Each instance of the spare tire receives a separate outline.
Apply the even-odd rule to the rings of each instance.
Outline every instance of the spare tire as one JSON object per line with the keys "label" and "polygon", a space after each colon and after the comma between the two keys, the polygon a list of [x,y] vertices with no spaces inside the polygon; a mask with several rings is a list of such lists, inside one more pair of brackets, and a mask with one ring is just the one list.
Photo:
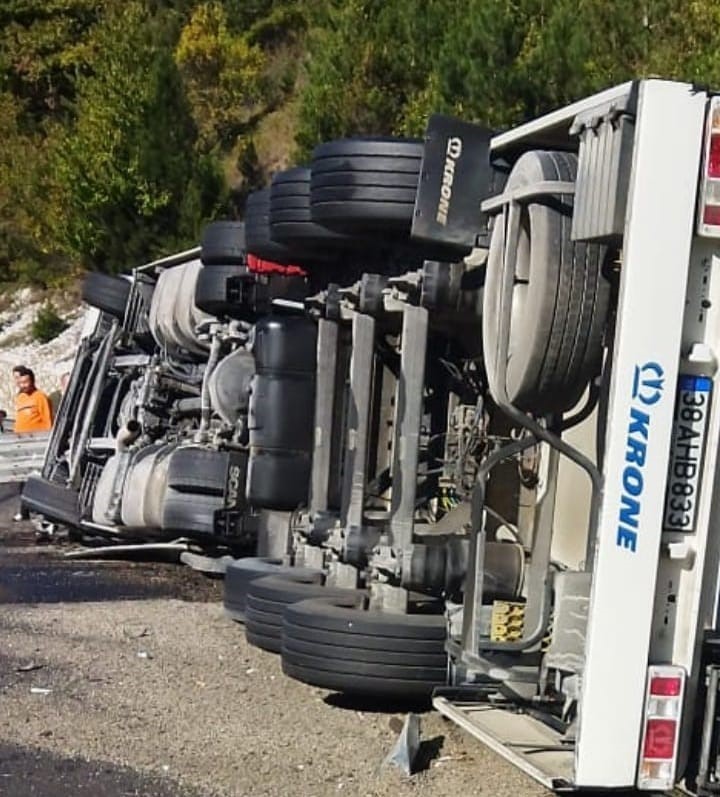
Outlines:
{"label": "spare tire", "polygon": [[247,592],[251,583],[257,579],[272,575],[303,574],[316,579],[322,578],[322,571],[318,569],[295,567],[283,564],[282,560],[278,558],[258,557],[245,557],[228,564],[225,574],[223,600],[225,613],[234,620],[238,622],[245,622],[245,614],[247,598]]}
{"label": "spare tire", "polygon": [[245,264],[245,228],[243,222],[226,220],[213,222],[207,225],[204,229],[201,244],[201,253],[200,257],[203,264],[207,266],[218,265],[222,266],[241,265]]}
{"label": "spare tire", "polygon": [[304,570],[295,572],[268,576],[252,581],[247,591],[245,616],[246,622],[246,638],[249,643],[268,651],[279,653],[281,649],[283,611],[287,605],[309,598],[321,596],[335,597],[356,595],[359,591],[340,588],[327,587],[323,585],[323,574]]}
{"label": "spare tire", "polygon": [[310,685],[341,692],[398,699],[427,700],[436,686],[446,683],[447,655],[445,650],[446,622],[442,615],[408,615],[364,610],[362,597],[349,595],[342,597],[331,596],[302,601],[289,606],[284,611],[282,638],[282,668],[287,675]]}
{"label": "spare tire", "polygon": [[[519,409],[539,415],[565,412],[577,404],[590,379],[599,372],[602,358],[602,340],[609,300],[609,284],[602,271],[607,248],[599,245],[571,241],[572,197],[552,194],[521,205],[519,239],[512,266],[514,270],[507,368],[505,389],[510,402]],[[497,348],[502,286],[502,267],[505,247],[504,226],[499,218],[493,226],[484,291],[483,320],[483,344],[485,364],[491,393],[498,400],[502,391]],[[577,156],[569,152],[532,151],[524,154],[516,163],[509,177],[506,190],[546,181],[573,182],[577,173]]]}
{"label": "spare tire", "polygon": [[81,291],[82,299],[88,304],[115,318],[124,319],[131,288],[131,282],[127,279],[92,271],[84,276]]}
{"label": "spare tire", "polygon": [[313,152],[310,201],[313,220],[330,228],[351,233],[384,231],[401,235],[409,235],[423,152],[423,141],[397,138],[357,138],[338,140],[319,145]]}

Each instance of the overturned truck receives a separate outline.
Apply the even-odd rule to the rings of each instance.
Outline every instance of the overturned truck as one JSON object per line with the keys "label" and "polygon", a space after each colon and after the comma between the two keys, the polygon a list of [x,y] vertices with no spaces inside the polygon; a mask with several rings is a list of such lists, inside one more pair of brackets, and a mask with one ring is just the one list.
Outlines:
{"label": "overturned truck", "polygon": [[200,247],[136,269],[128,279],[90,276],[84,296],[99,312],[82,344],[41,475],[29,481],[23,499],[32,510],[74,527],[140,539],[185,537],[235,554],[225,573],[225,607],[255,645],[281,654],[284,672],[302,681],[336,691],[425,700],[552,789],[669,789],[679,782],[697,794],[717,793],[718,586],[720,545],[712,527],[718,423],[715,401],[718,279],[720,103],[710,92],[683,84],[653,80],[624,84],[501,134],[442,116],[431,118],[424,141],[380,138],[335,140],[316,147],[311,163],[276,174],[271,186],[248,197],[243,221],[209,224]]}

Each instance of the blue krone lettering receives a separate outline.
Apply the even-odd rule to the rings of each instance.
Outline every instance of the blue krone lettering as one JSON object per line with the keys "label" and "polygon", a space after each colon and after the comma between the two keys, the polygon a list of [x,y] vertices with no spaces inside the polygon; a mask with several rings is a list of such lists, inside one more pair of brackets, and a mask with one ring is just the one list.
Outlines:
{"label": "blue krone lettering", "polygon": [[640,509],[640,503],[635,499],[627,495],[621,495],[620,523],[633,528],[638,528],[638,521]]}
{"label": "blue krone lettering", "polygon": [[628,466],[623,473],[623,486],[626,492],[633,496],[638,496],[642,493],[643,487],[643,480],[642,473],[636,468],[632,466]]}
{"label": "blue krone lettering", "polygon": [[[637,531],[640,525],[641,499],[644,488],[644,478],[643,471],[647,458],[647,445],[650,429],[650,413],[636,406],[631,406],[626,440],[625,457],[626,466],[622,474],[622,485],[623,491],[620,498],[619,519],[616,536],[616,546],[636,553],[638,540]],[[656,361],[649,361],[641,365],[635,365],[631,393],[632,399],[647,407],[652,407],[661,399],[664,388],[664,368]]]}
{"label": "blue krone lettering", "polygon": [[625,548],[634,552],[636,551],[637,537],[637,533],[634,531],[619,525],[617,533],[616,544],[620,547]]}

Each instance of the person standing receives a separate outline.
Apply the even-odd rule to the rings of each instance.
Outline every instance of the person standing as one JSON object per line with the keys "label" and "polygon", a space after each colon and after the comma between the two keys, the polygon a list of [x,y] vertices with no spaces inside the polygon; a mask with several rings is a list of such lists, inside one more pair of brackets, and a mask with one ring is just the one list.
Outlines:
{"label": "person standing", "polygon": [[[48,396],[36,387],[34,372],[28,368],[20,366],[13,369],[13,373],[18,391],[15,398],[15,412],[14,433],[19,434],[48,431],[52,426],[52,409]],[[29,519],[29,511],[21,504],[20,509],[13,518],[14,521],[21,521]]]}
{"label": "person standing", "polygon": [[52,409],[48,396],[36,387],[34,372],[28,368],[24,368],[19,372],[18,383],[19,391],[15,399],[15,419],[14,432],[18,434],[47,431],[52,428]]}

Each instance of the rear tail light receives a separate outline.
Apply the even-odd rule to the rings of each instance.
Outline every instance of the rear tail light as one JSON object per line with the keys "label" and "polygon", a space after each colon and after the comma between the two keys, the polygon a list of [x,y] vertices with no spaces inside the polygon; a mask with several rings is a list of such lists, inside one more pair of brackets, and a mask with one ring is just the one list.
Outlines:
{"label": "rear tail light", "polygon": [[709,237],[720,237],[720,97],[710,98],[703,152],[703,163],[698,204],[698,234]]}
{"label": "rear tail light", "polygon": [[679,741],[679,736],[685,681],[685,672],[681,667],[671,666],[650,666],[648,672],[646,692],[644,722],[637,783],[638,788],[642,790],[666,790],[674,787]]}

